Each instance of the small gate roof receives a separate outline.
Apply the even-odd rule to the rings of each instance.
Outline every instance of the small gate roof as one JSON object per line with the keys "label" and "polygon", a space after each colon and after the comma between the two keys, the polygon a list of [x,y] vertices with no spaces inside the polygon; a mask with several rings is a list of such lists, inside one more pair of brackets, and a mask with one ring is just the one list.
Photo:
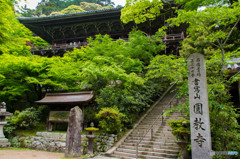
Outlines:
{"label": "small gate roof", "polygon": [[59,104],[64,105],[78,105],[86,103],[92,100],[94,96],[93,92],[91,91],[86,91],[84,92],[80,92],[62,93],[47,93],[44,98],[40,100],[35,102],[35,103],[39,104],[48,105],[55,105]]}

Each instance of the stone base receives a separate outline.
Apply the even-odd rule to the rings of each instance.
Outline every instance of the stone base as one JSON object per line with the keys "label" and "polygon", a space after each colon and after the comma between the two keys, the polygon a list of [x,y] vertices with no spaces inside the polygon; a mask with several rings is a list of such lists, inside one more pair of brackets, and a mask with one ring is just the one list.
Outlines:
{"label": "stone base", "polygon": [[4,138],[0,138],[0,148],[10,147],[11,145],[8,141],[8,139]]}

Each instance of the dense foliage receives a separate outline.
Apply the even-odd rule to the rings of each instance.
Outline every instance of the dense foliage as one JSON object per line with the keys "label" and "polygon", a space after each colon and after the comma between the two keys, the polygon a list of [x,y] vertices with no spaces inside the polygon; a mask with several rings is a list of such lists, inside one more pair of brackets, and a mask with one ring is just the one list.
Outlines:
{"label": "dense foliage", "polygon": [[33,34],[21,24],[18,21],[15,17],[13,10],[13,6],[11,5],[11,1],[7,0],[1,0],[0,3],[0,50],[0,54],[6,53],[15,55],[19,55],[21,52],[21,55],[30,55],[29,48],[29,47],[25,45],[27,40],[28,41],[30,40],[27,38]]}
{"label": "dense foliage", "polygon": [[105,1],[99,0],[51,0],[47,1],[43,0],[40,2],[39,2],[36,8],[37,9],[31,9],[26,6],[19,8],[20,11],[17,11],[20,15],[25,17],[42,16],[46,16],[54,14],[56,15],[74,13],[86,11],[103,9],[112,8],[114,5],[114,3],[109,0],[103,0]]}
{"label": "dense foliage", "polygon": [[[196,0],[176,0],[178,5],[176,9],[177,16],[168,20],[168,26],[178,26],[183,23],[188,24],[188,36],[183,42],[182,48],[180,51],[181,56],[179,57],[160,55],[155,57],[149,66],[150,69],[148,73],[150,79],[168,78],[173,82],[177,81],[180,85],[179,90],[181,96],[188,96],[188,91],[186,59],[191,53],[200,53],[204,54],[206,59],[209,102],[212,140],[213,150],[222,151],[240,150],[239,143],[240,128],[237,120],[239,117],[239,110],[234,107],[230,101],[231,97],[230,92],[231,84],[239,80],[240,77],[238,73],[232,76],[230,76],[227,70],[223,70],[223,66],[226,65],[226,61],[239,56],[239,38],[240,26],[239,21],[240,17],[239,13],[240,7],[239,1],[230,1],[206,0],[202,1]],[[146,21],[146,19],[154,19],[158,15],[162,16],[160,10],[165,2],[158,0],[153,1],[145,0],[141,0],[137,1],[133,0],[128,0],[127,7],[122,10],[122,18],[123,22],[135,21],[136,23],[140,23]],[[189,112],[188,101],[183,105],[179,106],[180,110],[189,116]],[[169,70],[175,69],[174,73]],[[165,25],[161,30],[166,29]]]}
{"label": "dense foliage", "polygon": [[51,15],[56,15],[67,14],[76,13],[88,11],[92,10],[96,10],[105,9],[112,8],[112,6],[102,6],[98,4],[94,3],[81,2],[80,5],[71,5],[60,11],[55,12],[57,11],[51,12],[50,16]]}
{"label": "dense foliage", "polygon": [[38,123],[40,118],[39,117],[41,112],[35,108],[31,107],[19,112],[20,111],[15,111],[13,115],[7,118],[7,123],[4,128],[4,131],[7,136],[12,135],[12,134],[16,129],[20,130],[31,129],[35,127]]}

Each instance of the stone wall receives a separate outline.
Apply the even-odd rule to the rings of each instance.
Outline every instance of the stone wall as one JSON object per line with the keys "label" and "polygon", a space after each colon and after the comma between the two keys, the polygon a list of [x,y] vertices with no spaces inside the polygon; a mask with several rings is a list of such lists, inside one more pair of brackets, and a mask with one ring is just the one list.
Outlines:
{"label": "stone wall", "polygon": [[117,140],[117,135],[112,134],[110,135],[102,134],[104,135],[99,135],[97,139],[97,151],[100,152],[105,152],[111,148],[118,139]]}
{"label": "stone wall", "polygon": [[[61,152],[65,152],[66,142],[66,134],[64,133],[56,133],[42,132],[37,132],[36,135],[37,136],[20,137],[16,137],[16,139],[19,143],[19,145],[17,146],[23,147],[40,150],[49,151],[53,152],[54,151]],[[95,147],[95,151],[100,152],[104,152],[111,148],[113,145],[117,140],[117,136],[113,134],[109,135],[106,135],[102,134],[101,136],[100,134],[96,140]],[[86,135],[82,135],[82,146],[83,152],[85,152],[87,145],[87,140]]]}

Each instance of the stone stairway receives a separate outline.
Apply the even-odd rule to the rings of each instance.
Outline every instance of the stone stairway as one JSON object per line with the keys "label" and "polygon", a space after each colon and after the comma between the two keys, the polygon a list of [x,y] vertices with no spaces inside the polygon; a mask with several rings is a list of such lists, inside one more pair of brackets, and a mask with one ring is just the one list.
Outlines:
{"label": "stone stairway", "polygon": [[[151,159],[170,159],[177,158],[179,151],[179,146],[175,142],[175,137],[172,135],[170,126],[167,125],[168,121],[178,119],[183,117],[183,115],[177,111],[171,112],[169,116],[164,117],[162,125],[162,116],[160,115],[162,111],[170,109],[170,105],[168,105],[171,99],[174,97],[175,93],[169,93],[170,91],[169,89],[167,94],[161,99],[156,102],[149,111],[145,114],[128,134],[120,141],[116,145],[116,147],[108,151],[107,154],[117,158],[130,159],[136,158],[136,145],[139,144],[138,149],[138,158]],[[153,134],[151,139],[151,129],[149,129],[153,123]],[[172,104],[176,105],[178,100],[174,99]]]}

